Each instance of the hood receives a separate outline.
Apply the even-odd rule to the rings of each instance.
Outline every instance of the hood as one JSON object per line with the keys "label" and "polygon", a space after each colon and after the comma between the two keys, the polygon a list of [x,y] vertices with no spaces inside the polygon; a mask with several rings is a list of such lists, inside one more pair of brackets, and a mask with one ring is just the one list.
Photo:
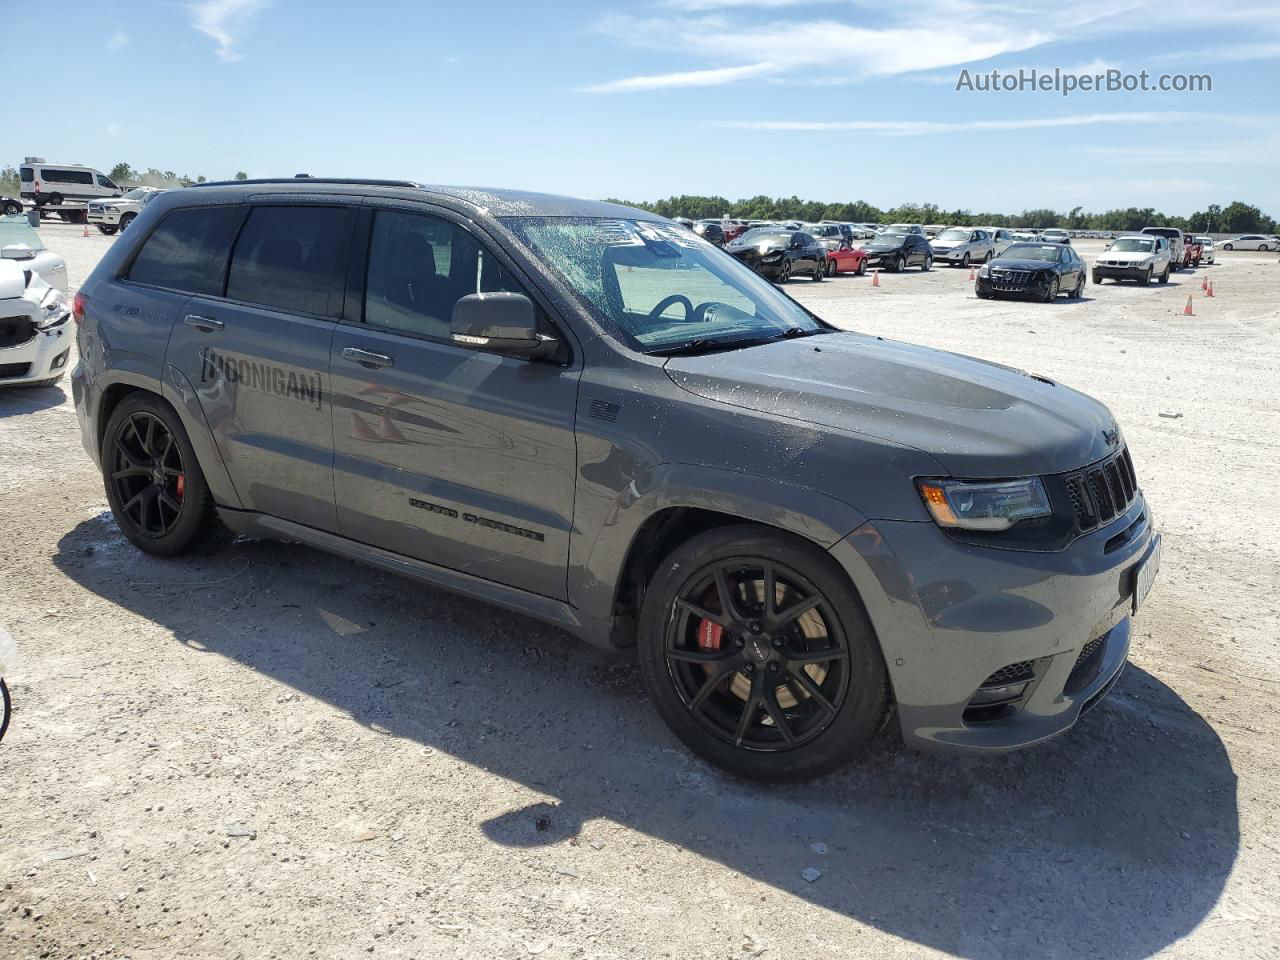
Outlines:
{"label": "hood", "polygon": [[989,268],[994,269],[1028,270],[1032,271],[1055,268],[1058,264],[1042,260],[1015,258],[995,258],[989,262]]}
{"label": "hood", "polygon": [[869,242],[866,246],[867,251],[880,252],[901,249],[906,243],[905,238],[880,239],[878,238]]}
{"label": "hood", "polygon": [[850,332],[789,340],[741,350],[671,359],[665,369],[678,386],[700,397],[730,405],[869,436],[927,452],[955,477],[980,478],[1059,473],[1096,461],[1114,450],[1102,432],[1116,430],[1114,418],[1104,405],[1086,395],[1008,367],[951,353]]}
{"label": "hood", "polygon": [[784,251],[788,245],[783,241],[766,243],[759,242],[739,243],[735,241],[727,245],[726,249],[735,254],[751,254]]}
{"label": "hood", "polygon": [[23,297],[26,291],[27,283],[24,269],[17,261],[0,259],[0,300],[7,300]]}

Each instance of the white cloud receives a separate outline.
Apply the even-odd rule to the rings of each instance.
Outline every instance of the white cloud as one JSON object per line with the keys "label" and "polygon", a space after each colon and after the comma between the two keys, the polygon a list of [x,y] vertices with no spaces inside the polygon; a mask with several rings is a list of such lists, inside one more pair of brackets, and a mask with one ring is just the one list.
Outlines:
{"label": "white cloud", "polygon": [[758,64],[647,76],[635,76],[580,88],[583,92],[602,93],[650,90],[674,87],[693,87],[718,85],[775,72],[779,69],[775,64],[765,62]]}
{"label": "white cloud", "polygon": [[845,121],[725,121],[715,124],[722,128],[795,132],[843,132],[858,131],[900,136],[917,136],[969,131],[1002,131],[1087,126],[1102,124],[1140,125],[1165,124],[1204,118],[1208,115],[1183,112],[1121,112],[1000,120],[943,121],[871,120]]}
{"label": "white cloud", "polygon": [[240,60],[240,55],[235,48],[240,30],[250,18],[268,6],[271,0],[202,0],[190,6],[194,27],[215,41],[217,56],[226,61]]}
{"label": "white cloud", "polygon": [[713,10],[733,8],[753,8],[772,9],[812,4],[812,0],[662,0],[661,6],[692,12],[699,12]]}
{"label": "white cloud", "polygon": [[116,30],[107,42],[107,48],[111,50],[118,50],[128,44],[130,38],[123,30]]}
{"label": "white cloud", "polygon": [[118,139],[123,131],[122,127],[119,123],[113,122],[108,122],[106,125],[106,130],[112,138]]}
{"label": "white cloud", "polygon": [[1204,64],[1215,63],[1242,62],[1280,58],[1280,42],[1274,43],[1245,43],[1189,50],[1159,55],[1151,58],[1152,63],[1186,63],[1186,70],[1195,70]]}
{"label": "white cloud", "polygon": [[586,89],[596,93],[727,84],[768,74],[798,73],[809,70],[840,78],[886,76],[971,62],[1036,46],[1053,39],[1050,33],[1015,26],[994,18],[986,18],[957,31],[951,22],[913,23],[883,28],[847,24],[835,20],[738,23],[720,16],[684,18],[640,18],[616,15],[600,23],[599,31],[631,45],[677,51],[728,65],[699,70],[645,75],[597,84]]}

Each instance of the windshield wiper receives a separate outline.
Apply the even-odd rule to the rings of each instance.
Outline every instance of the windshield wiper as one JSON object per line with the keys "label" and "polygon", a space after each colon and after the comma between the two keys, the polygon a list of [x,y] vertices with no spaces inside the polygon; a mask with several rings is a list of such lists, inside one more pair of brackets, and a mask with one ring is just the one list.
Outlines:
{"label": "windshield wiper", "polygon": [[780,333],[768,336],[743,338],[727,340],[716,340],[705,338],[698,338],[668,347],[648,351],[650,355],[661,356],[685,356],[702,354],[724,350],[732,350],[768,344],[783,340],[831,332],[822,328],[808,330],[798,327],[791,327]]}

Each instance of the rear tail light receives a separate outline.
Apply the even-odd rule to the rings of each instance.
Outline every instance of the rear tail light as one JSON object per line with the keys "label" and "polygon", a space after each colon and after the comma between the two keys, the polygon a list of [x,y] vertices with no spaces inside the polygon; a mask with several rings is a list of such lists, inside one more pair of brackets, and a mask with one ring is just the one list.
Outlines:
{"label": "rear tail light", "polygon": [[72,313],[74,321],[78,326],[84,318],[86,299],[82,293],[77,292],[73,299]]}

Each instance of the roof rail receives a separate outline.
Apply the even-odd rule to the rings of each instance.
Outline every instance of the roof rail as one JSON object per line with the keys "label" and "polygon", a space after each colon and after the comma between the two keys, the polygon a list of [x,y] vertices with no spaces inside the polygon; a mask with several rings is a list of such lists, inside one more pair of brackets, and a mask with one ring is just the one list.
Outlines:
{"label": "roof rail", "polygon": [[320,184],[347,184],[363,186],[412,187],[417,188],[423,186],[419,182],[405,180],[371,179],[332,177],[296,176],[292,177],[257,178],[240,180],[209,181],[190,185],[194,187],[201,187],[235,185],[291,184],[305,183]]}

